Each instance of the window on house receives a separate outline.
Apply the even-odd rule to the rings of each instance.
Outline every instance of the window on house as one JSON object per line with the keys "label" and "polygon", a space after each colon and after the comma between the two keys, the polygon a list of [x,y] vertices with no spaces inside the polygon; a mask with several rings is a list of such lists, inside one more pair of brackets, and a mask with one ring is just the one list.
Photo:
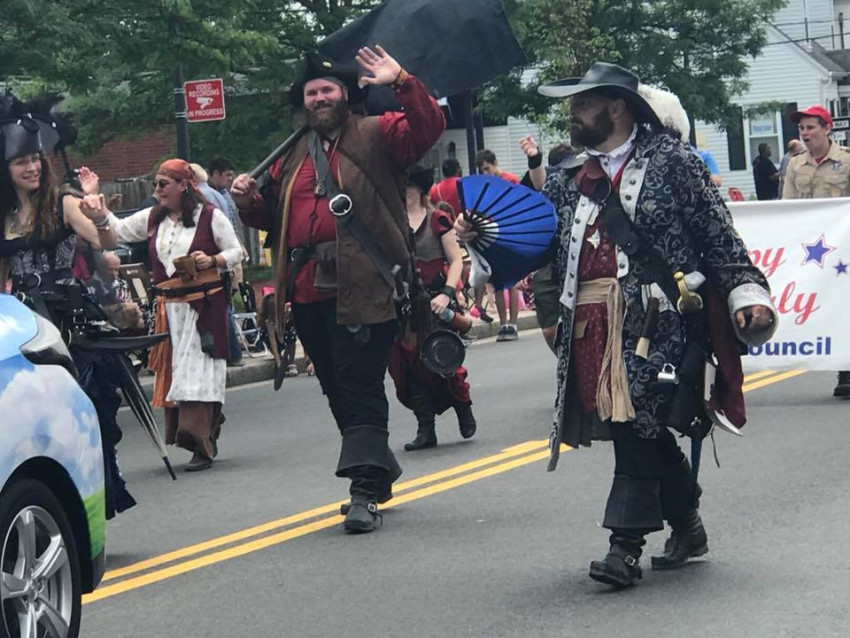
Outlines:
{"label": "window on house", "polygon": [[782,155],[784,156],[785,150],[790,140],[797,138],[798,134],[797,126],[790,118],[791,114],[798,110],[798,104],[795,102],[791,103],[786,103],[783,109],[781,122],[783,137]]}
{"label": "window on house", "polygon": [[774,113],[754,115],[748,118],[747,125],[749,157],[748,161],[749,165],[759,156],[758,147],[763,143],[769,143],[772,152],[771,160],[778,164],[782,156],[779,117],[779,113]]}
{"label": "window on house", "polygon": [[745,147],[745,141],[743,121],[743,113],[741,107],[735,107],[736,114],[727,128],[727,141],[730,170],[747,170]]}

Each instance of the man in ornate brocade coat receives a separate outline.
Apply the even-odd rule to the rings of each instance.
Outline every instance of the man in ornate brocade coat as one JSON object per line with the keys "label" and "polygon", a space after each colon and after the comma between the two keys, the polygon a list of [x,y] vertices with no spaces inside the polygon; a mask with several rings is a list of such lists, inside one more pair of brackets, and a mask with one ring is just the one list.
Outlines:
{"label": "man in ornate brocade coat", "polygon": [[[571,99],[571,140],[588,148],[582,169],[555,172],[543,190],[556,206],[562,223],[555,263],[562,286],[560,326],[558,332],[558,385],[549,470],[556,467],[561,442],[576,447],[588,443],[599,427],[610,430],[615,456],[615,474],[602,525],[610,530],[610,550],[603,560],[591,563],[590,577],[618,588],[633,584],[642,576],[639,561],[646,533],[663,529],[666,520],[673,530],[662,555],[652,558],[653,569],[671,569],[707,552],[707,536],[698,512],[699,488],[694,484],[689,463],[666,424],[675,385],[660,382],[658,375],[665,364],[680,367],[688,338],[682,316],[657,282],[659,270],[642,257],[630,258],[605,229],[596,184],[601,180],[610,183],[610,197],[617,197],[642,245],[650,248],[670,272],[683,272],[688,288],[704,293],[716,356],[731,359],[738,374],[738,390],[729,394],[739,402],[727,408],[744,419],[736,341],[754,345],[767,341],[775,329],[775,314],[764,275],[752,264],[721,197],[702,161],[687,145],[664,131],[657,115],[637,92],[638,78],[616,65],[595,63],[584,77],[562,80],[540,88],[541,95]],[[653,297],[660,307],[646,359],[634,352],[645,325],[646,309]],[[719,349],[717,336],[726,329],[727,343]]]}

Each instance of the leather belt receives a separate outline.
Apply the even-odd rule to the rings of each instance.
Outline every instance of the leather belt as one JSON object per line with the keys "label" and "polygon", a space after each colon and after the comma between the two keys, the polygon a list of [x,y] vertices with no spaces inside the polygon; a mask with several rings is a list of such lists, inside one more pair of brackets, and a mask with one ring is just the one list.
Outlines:
{"label": "leather belt", "polygon": [[175,298],[184,297],[193,294],[210,292],[224,287],[224,282],[220,280],[218,281],[191,286],[175,288],[164,288],[152,286],[151,290],[153,294],[167,298]]}

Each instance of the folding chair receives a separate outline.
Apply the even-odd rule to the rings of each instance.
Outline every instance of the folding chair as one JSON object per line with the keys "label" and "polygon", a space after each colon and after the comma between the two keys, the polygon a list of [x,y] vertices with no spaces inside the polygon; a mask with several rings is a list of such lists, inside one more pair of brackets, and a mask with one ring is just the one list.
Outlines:
{"label": "folding chair", "polygon": [[236,326],[237,337],[245,352],[252,358],[269,352],[266,342],[258,322],[256,299],[253,289],[249,284],[242,282],[239,286],[239,293],[243,302],[244,312],[233,312]]}

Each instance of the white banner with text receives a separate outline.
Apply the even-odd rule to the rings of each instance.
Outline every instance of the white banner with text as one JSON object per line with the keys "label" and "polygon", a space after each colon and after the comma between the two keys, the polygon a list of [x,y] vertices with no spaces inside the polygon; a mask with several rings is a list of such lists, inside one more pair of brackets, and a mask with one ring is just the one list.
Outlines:
{"label": "white banner with text", "polygon": [[779,325],[774,337],[763,346],[750,348],[749,356],[744,359],[745,370],[766,370],[797,369],[836,371],[850,369],[850,198],[808,200],[786,200],[728,203],[736,228],[745,242],[752,260],[767,276],[778,317]]}

